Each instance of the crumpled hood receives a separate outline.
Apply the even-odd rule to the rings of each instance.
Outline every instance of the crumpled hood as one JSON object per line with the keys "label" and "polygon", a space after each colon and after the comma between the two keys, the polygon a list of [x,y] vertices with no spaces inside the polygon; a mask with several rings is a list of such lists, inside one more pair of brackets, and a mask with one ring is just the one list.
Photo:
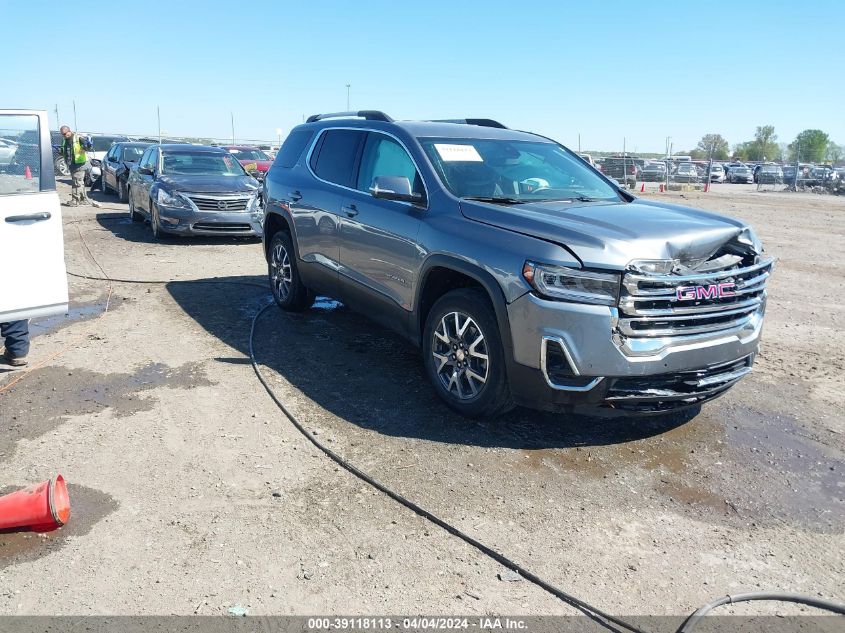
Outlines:
{"label": "crumpled hood", "polygon": [[171,191],[178,191],[202,193],[226,193],[253,192],[257,190],[257,182],[250,176],[214,176],[192,175],[162,175],[158,182],[164,185]]}
{"label": "crumpled hood", "polygon": [[637,199],[632,203],[598,202],[594,203],[566,202],[532,203],[507,206],[461,200],[461,211],[466,218],[563,245],[580,259],[584,266],[621,269],[634,259],[677,259],[684,261],[709,257],[723,244],[738,236],[747,226],[740,221],[713,213],[680,206]]}

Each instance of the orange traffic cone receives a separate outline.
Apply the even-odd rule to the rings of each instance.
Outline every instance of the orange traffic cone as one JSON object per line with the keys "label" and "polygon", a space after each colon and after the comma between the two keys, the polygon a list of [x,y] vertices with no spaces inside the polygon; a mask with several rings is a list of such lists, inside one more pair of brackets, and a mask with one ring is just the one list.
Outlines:
{"label": "orange traffic cone", "polygon": [[645,187],[644,182],[642,182],[640,191],[642,194],[645,190]]}
{"label": "orange traffic cone", "polygon": [[25,167],[25,174],[24,172],[25,179],[32,179],[32,173],[30,168],[27,164]]}
{"label": "orange traffic cone", "polygon": [[68,493],[64,478],[59,474],[54,480],[49,480],[13,493],[0,497],[0,530],[11,529],[28,529],[35,532],[44,532],[53,530],[65,524],[70,517],[70,505]]}

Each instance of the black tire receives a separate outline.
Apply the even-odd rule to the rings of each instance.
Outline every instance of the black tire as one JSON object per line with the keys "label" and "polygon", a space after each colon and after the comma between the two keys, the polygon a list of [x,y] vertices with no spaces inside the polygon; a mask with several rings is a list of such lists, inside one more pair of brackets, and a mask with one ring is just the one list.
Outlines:
{"label": "black tire", "polygon": [[128,202],[128,186],[125,180],[121,179],[118,179],[118,195],[119,201],[123,203]]}
{"label": "black tire", "polygon": [[268,279],[274,299],[279,307],[283,310],[291,312],[299,312],[308,308],[314,303],[315,295],[303,283],[298,272],[298,264],[290,235],[284,231],[279,231],[272,236],[268,260]]}
{"label": "black tire", "polygon": [[128,203],[128,211],[131,221],[135,222],[139,222],[143,220],[143,216],[137,211],[133,202],[129,194],[128,185],[125,190]]}
{"label": "black tire", "polygon": [[[426,371],[438,395],[451,408],[466,417],[494,417],[506,412],[514,407],[507,379],[504,350],[495,313],[487,294],[480,289],[466,288],[451,291],[441,297],[431,309],[427,317],[423,334],[423,359]],[[458,314],[453,331],[457,332],[461,314],[473,322],[463,322],[466,329],[460,337],[449,336],[447,317]],[[480,376],[483,370],[485,379],[479,388],[479,379],[472,379],[471,373]],[[480,356],[486,356],[486,363],[482,368]],[[444,384],[451,368],[450,384]],[[482,352],[476,347],[480,335]],[[444,335],[452,341],[447,343],[443,339]],[[463,357],[463,374],[460,366]],[[454,380],[455,390],[450,389]],[[436,351],[441,360],[436,360]],[[451,345],[453,354],[448,350]]]}
{"label": "black tire", "polygon": [[167,234],[161,227],[157,207],[152,199],[149,200],[150,208],[150,223],[153,239],[157,241],[162,241],[167,238]]}
{"label": "black tire", "polygon": [[105,178],[103,173],[102,172],[99,180],[100,188],[101,192],[105,195],[108,195],[110,192],[110,188],[107,186]]}
{"label": "black tire", "polygon": [[59,156],[54,159],[54,171],[55,175],[60,175],[65,177],[70,176],[70,171],[65,160],[63,156]]}

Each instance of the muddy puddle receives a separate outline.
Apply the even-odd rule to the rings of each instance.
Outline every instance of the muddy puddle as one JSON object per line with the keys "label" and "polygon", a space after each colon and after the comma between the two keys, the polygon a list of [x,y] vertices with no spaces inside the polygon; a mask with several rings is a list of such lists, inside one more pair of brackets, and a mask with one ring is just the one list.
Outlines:
{"label": "muddy puddle", "polygon": [[26,379],[0,395],[0,459],[11,454],[16,443],[22,439],[32,439],[48,432],[71,417],[110,409],[116,418],[129,416],[137,412],[151,409],[155,402],[143,392],[162,386],[183,389],[212,385],[200,363],[189,363],[174,369],[157,362],[139,367],[132,373],[103,374],[84,369],[69,369],[61,367],[46,367],[30,374]]}
{"label": "muddy puddle", "polygon": [[[87,487],[70,483],[68,489],[71,506],[71,517],[65,526],[51,532],[40,534],[27,531],[14,532],[10,531],[0,531],[0,570],[11,565],[32,561],[60,550],[65,546],[69,537],[82,537],[89,533],[97,523],[115,511],[119,506],[118,502],[106,493]],[[0,489],[0,496],[27,486],[23,483],[21,486],[7,487]]]}
{"label": "muddy puddle", "polygon": [[[91,320],[100,316],[106,308],[106,300],[104,296],[101,300],[95,302],[81,303],[70,302],[68,313],[34,319],[30,321],[30,334],[33,338],[54,332],[74,322]],[[115,310],[123,303],[124,299],[113,295],[109,303],[109,312]]]}
{"label": "muddy puddle", "polygon": [[767,525],[788,523],[819,532],[830,533],[841,532],[845,523],[845,465],[842,452],[815,439],[797,419],[741,406],[720,407],[714,404],[692,419],[675,427],[670,419],[662,429],[656,420],[630,419],[619,423],[640,428],[641,436],[623,427],[613,432],[614,421],[588,434],[586,428],[569,434],[570,447],[527,449],[520,450],[512,463],[523,471],[565,473],[590,480],[608,479],[611,486],[625,486],[627,480],[637,479],[645,471],[651,474],[653,490],[665,499],[665,508],[710,521],[718,518],[725,523]]}

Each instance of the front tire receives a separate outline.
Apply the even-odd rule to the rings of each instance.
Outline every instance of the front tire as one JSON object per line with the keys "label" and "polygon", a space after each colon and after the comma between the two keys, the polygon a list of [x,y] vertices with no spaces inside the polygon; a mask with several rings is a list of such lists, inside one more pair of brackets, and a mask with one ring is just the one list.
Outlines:
{"label": "front tire", "polygon": [[152,233],[154,240],[160,241],[164,238],[165,234],[160,225],[160,221],[157,208],[153,200],[151,198],[149,202],[150,206],[150,224]]}
{"label": "front tire", "polygon": [[131,222],[140,222],[143,218],[137,210],[135,206],[134,201],[130,194],[128,187],[126,187],[126,196],[128,199],[128,211]]}
{"label": "front tire", "polygon": [[426,371],[436,391],[449,407],[467,417],[495,417],[514,407],[506,375],[505,356],[498,325],[493,308],[486,294],[479,289],[456,289],[442,296],[431,309],[427,317],[423,335],[423,352]]}
{"label": "front tire", "polygon": [[303,283],[299,275],[297,262],[290,235],[284,231],[279,231],[273,236],[270,246],[270,252],[268,260],[268,277],[274,299],[279,307],[285,311],[298,312],[305,310],[313,304],[315,296]]}
{"label": "front tire", "polygon": [[70,170],[63,156],[55,157],[54,164],[54,171],[56,175],[60,175],[66,177],[70,175]]}
{"label": "front tire", "polygon": [[101,173],[100,180],[100,188],[103,195],[108,195],[110,191],[109,187],[107,186],[104,173]]}
{"label": "front tire", "polygon": [[128,187],[126,182],[122,179],[118,179],[118,193],[119,201],[123,203],[128,202]]}

